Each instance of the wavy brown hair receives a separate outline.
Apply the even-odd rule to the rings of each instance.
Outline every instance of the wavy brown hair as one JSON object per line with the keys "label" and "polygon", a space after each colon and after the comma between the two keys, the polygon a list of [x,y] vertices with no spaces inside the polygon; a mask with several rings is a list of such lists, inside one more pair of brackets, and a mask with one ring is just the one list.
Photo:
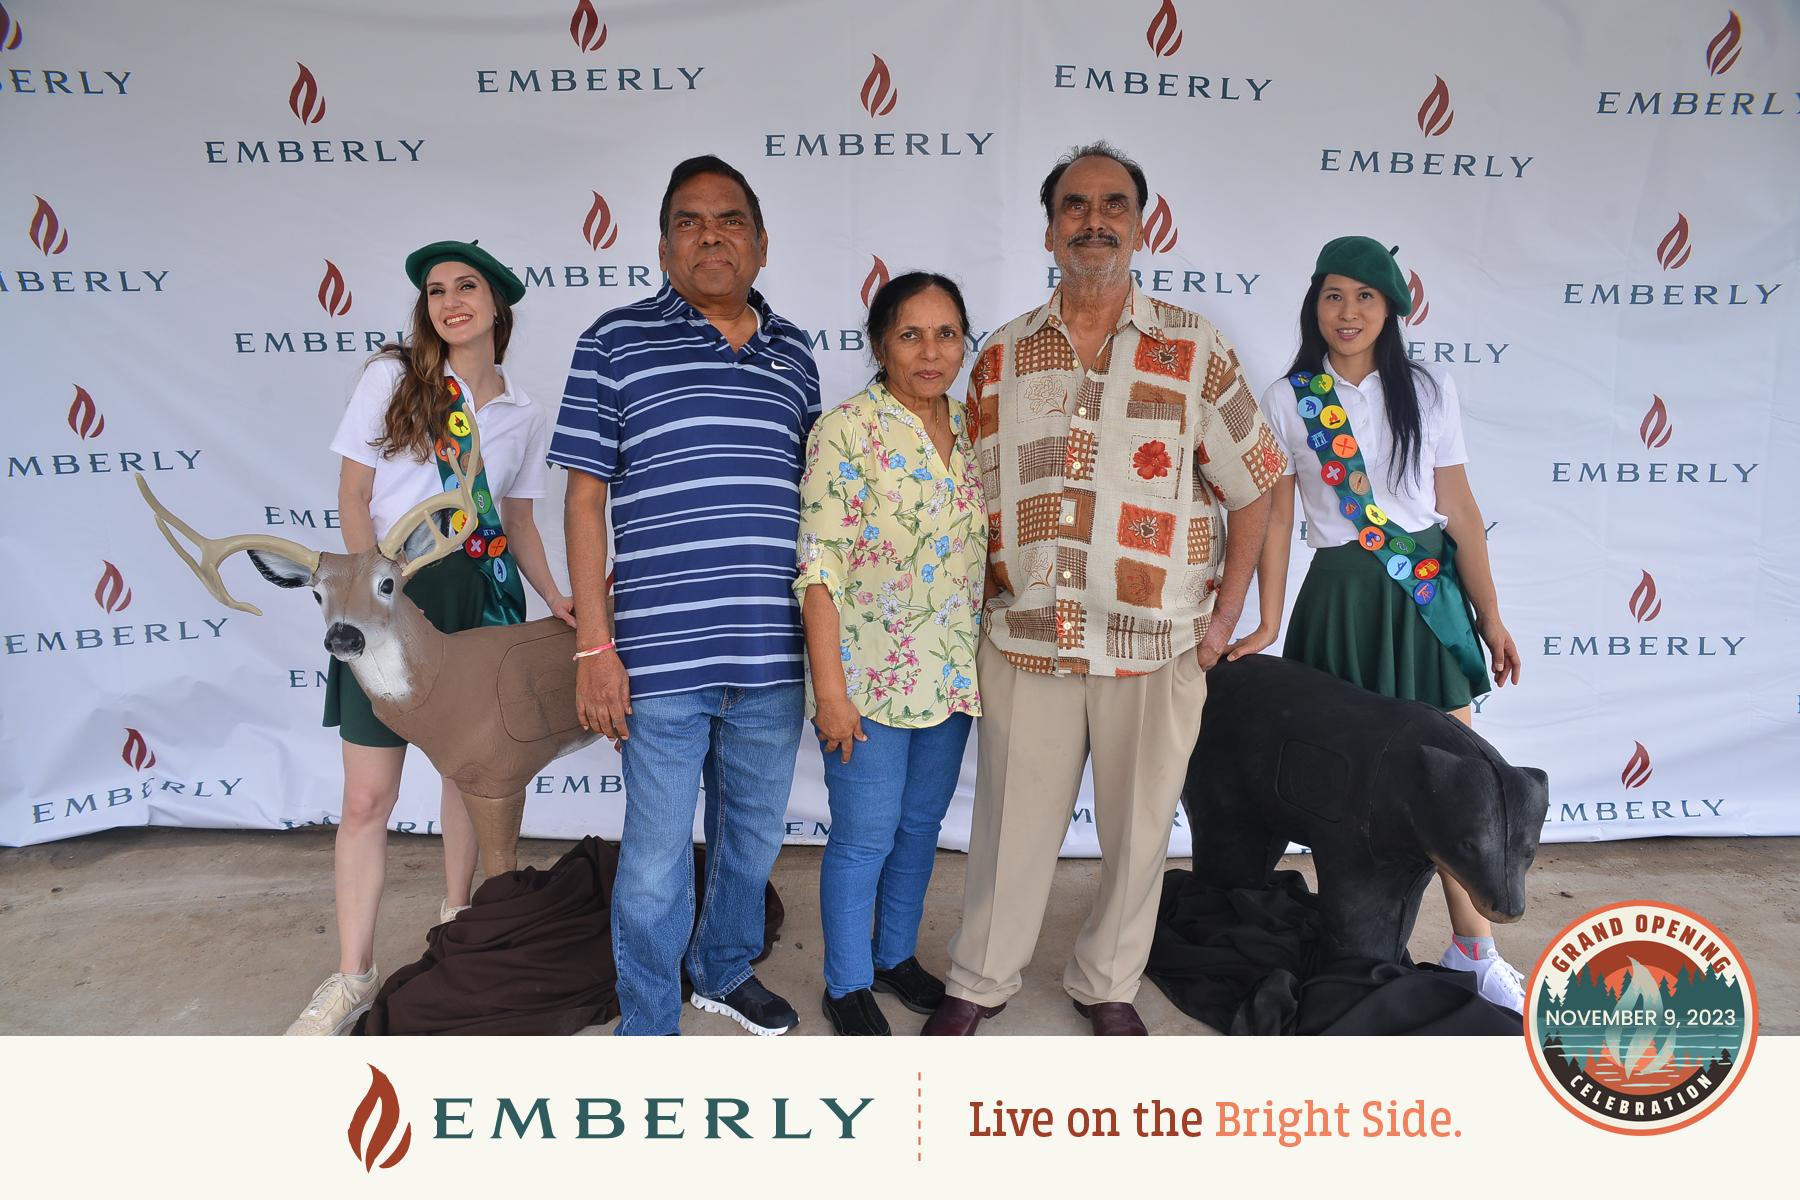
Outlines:
{"label": "wavy brown hair", "polygon": [[[389,356],[400,361],[404,369],[385,413],[382,435],[369,444],[386,460],[405,455],[419,461],[428,461],[453,402],[443,383],[449,349],[430,320],[428,292],[421,288],[412,313],[410,334],[404,343],[385,343],[370,361]],[[493,334],[495,363],[503,363],[513,325],[512,307],[484,276],[495,310]]]}

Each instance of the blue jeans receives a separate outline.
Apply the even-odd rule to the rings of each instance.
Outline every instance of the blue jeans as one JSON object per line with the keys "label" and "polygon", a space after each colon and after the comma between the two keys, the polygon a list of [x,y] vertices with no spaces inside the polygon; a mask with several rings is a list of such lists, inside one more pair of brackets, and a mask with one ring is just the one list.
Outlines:
{"label": "blue jeans", "polygon": [[[679,1032],[682,967],[699,993],[716,998],[733,990],[752,975],[751,961],[764,947],[765,887],[780,848],[804,710],[804,687],[796,683],[753,688],[719,687],[635,701],[622,751],[626,806],[617,874],[612,895],[612,931],[621,1017],[617,1035],[672,1035]],[[696,922],[692,843],[693,808],[703,782],[705,793],[704,831],[707,848],[703,900]]]}
{"label": "blue jeans", "polygon": [[820,866],[820,902],[825,945],[824,974],[828,993],[835,998],[873,985],[873,969],[893,967],[913,956],[942,821],[954,792],[972,719],[960,712],[927,729],[899,729],[865,719],[861,724],[868,741],[854,744],[850,763],[843,763],[838,752],[824,751],[823,764],[832,824]]}

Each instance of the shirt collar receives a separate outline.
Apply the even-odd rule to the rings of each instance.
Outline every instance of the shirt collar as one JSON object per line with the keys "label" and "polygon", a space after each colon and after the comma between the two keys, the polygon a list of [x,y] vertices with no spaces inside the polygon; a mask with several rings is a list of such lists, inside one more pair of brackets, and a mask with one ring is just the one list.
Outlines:
{"label": "shirt collar", "polygon": [[[1114,331],[1119,333],[1128,325],[1134,326],[1144,335],[1156,341],[1166,340],[1166,335],[1158,319],[1154,303],[1133,280],[1127,300]],[[1060,329],[1064,327],[1061,311],[1062,289],[1060,283],[1047,302],[1029,314],[1020,336],[1030,336],[1048,323]]]}
{"label": "shirt collar", "polygon": [[1336,375],[1327,356],[1322,363],[1318,373],[1331,374],[1335,384],[1355,392],[1367,398],[1378,399],[1383,395],[1379,370],[1372,371],[1358,384],[1354,384]]}
{"label": "shirt collar", "polygon": [[[760,292],[753,287],[748,293],[747,302],[759,314],[759,328],[752,338],[799,337],[797,328],[789,321],[774,312]],[[658,313],[670,320],[682,320],[710,326],[710,321],[674,289],[671,283],[665,282],[655,298]]]}
{"label": "shirt collar", "polygon": [[[511,382],[503,365],[497,363],[494,368],[501,378],[503,386],[503,392],[486,403],[483,407],[497,403],[514,404],[519,402],[512,387]],[[456,380],[465,393],[469,396],[473,406],[474,389],[446,362],[444,368],[445,375]]]}

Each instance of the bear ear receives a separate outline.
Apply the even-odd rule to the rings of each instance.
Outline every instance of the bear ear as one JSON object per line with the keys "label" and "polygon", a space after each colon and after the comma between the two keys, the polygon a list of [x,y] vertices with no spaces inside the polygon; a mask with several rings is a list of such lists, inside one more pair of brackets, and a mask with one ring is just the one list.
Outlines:
{"label": "bear ear", "polygon": [[1467,760],[1464,756],[1427,743],[1418,745],[1423,780],[1433,799],[1445,800],[1466,789]]}

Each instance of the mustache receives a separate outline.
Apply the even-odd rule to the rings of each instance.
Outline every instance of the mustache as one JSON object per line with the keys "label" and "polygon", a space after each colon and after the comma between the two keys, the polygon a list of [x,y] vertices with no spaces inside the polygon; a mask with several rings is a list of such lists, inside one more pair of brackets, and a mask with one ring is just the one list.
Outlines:
{"label": "mustache", "polygon": [[1070,238],[1065,245],[1073,247],[1097,244],[1117,248],[1120,244],[1120,238],[1106,230],[1095,230],[1081,233]]}

